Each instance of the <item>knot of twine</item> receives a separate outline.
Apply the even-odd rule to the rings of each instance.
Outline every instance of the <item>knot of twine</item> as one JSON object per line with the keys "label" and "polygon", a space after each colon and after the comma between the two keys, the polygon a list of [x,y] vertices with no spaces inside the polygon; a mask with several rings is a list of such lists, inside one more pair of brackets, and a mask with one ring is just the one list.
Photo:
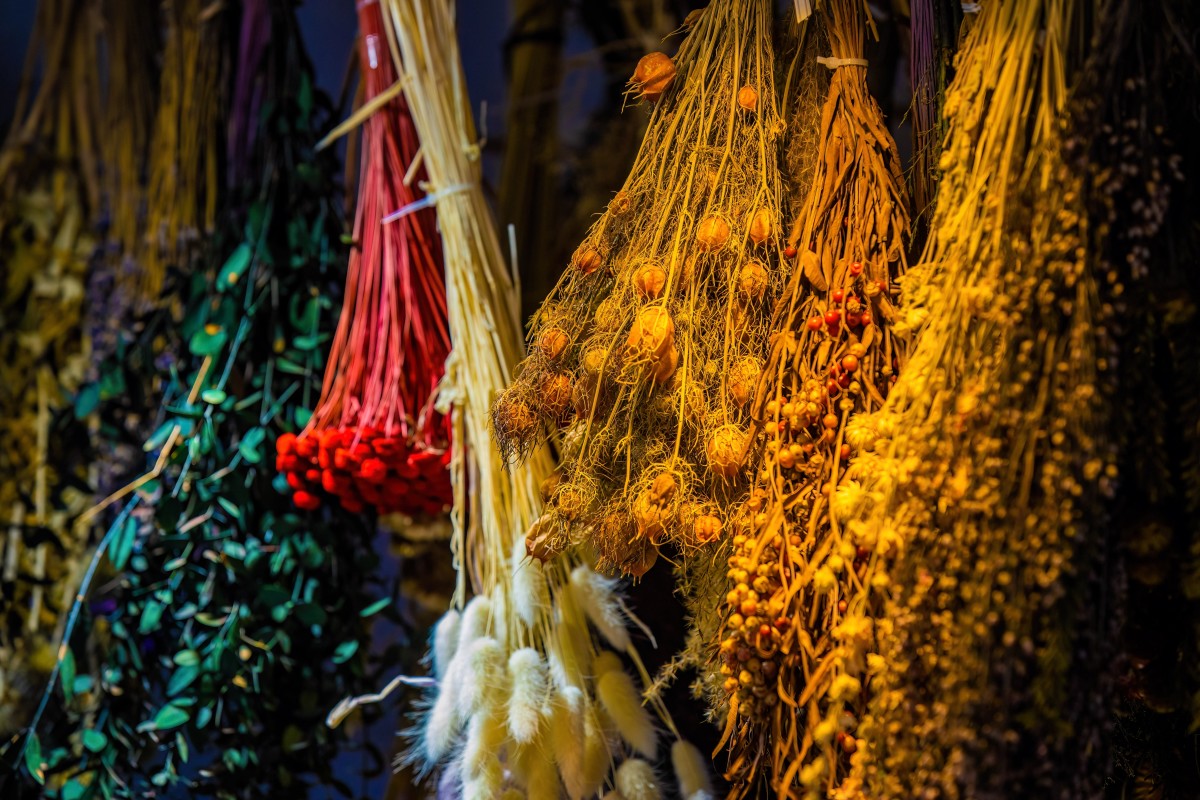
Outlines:
{"label": "knot of twine", "polygon": [[855,58],[818,57],[816,61],[831,70],[846,66],[854,66],[866,68],[869,62],[865,59]]}

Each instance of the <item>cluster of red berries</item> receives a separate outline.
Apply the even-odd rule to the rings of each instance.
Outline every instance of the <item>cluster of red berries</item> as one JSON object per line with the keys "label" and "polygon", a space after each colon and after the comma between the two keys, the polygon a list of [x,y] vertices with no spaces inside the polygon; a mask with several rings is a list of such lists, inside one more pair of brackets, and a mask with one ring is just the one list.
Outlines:
{"label": "cluster of red berries", "polygon": [[335,497],[344,509],[357,514],[370,506],[382,513],[400,513],[410,516],[441,514],[453,502],[448,469],[450,454],[448,449],[440,452],[412,447],[404,439],[370,427],[338,429],[327,429],[301,434],[284,433],[276,442],[276,467],[285,477],[293,492],[293,501],[299,509],[314,510],[322,505],[322,493]]}

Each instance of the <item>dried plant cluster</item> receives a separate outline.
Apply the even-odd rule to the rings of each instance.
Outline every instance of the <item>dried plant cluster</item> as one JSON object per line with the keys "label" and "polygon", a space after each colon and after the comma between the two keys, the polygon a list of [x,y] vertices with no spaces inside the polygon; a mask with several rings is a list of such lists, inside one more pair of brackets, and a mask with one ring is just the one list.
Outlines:
{"label": "dried plant cluster", "polygon": [[859,702],[873,630],[869,609],[856,599],[877,564],[875,583],[885,581],[889,544],[845,527],[845,516],[861,489],[858,458],[871,443],[858,415],[880,408],[903,361],[903,348],[892,328],[897,321],[895,281],[905,273],[909,225],[908,199],[896,148],[867,89],[863,45],[871,17],[856,0],[830,0],[817,14],[828,35],[832,75],[820,122],[815,174],[788,241],[800,263],[775,310],[766,368],[753,402],[753,435],[761,438],[762,459],[746,499],[737,507],[723,604],[727,617],[715,660],[728,700],[726,735],[733,749],[728,774],[735,796],[753,792],[761,783],[780,796],[796,796],[826,786],[848,787],[861,778],[851,758],[856,745],[848,719]]}
{"label": "dried plant cluster", "polygon": [[552,432],[563,432],[562,465],[545,489],[548,511],[529,548],[541,559],[549,558],[584,539],[597,551],[599,568],[639,576],[649,569],[664,544],[689,552],[719,537],[727,527],[726,505],[744,491],[750,404],[763,362],[771,306],[788,279],[789,265],[782,257],[780,148],[784,126],[778,110],[770,3],[755,0],[713,3],[696,17],[674,60],[659,52],[643,58],[630,84],[632,93],[656,107],[632,173],[578,249],[560,283],[533,319],[530,355],[493,409],[493,431],[508,456],[522,455]]}

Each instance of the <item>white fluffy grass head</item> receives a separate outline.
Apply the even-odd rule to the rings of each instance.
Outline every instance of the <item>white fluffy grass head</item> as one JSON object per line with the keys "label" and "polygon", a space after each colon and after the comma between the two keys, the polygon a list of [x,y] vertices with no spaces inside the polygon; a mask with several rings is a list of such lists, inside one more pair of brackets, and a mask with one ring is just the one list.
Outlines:
{"label": "white fluffy grass head", "polygon": [[632,758],[625,761],[618,767],[615,777],[616,788],[625,800],[661,800],[662,792],[657,778],[651,765],[642,759]]}
{"label": "white fluffy grass head", "polygon": [[547,654],[552,678],[555,686],[561,690],[570,687],[583,687],[585,674],[590,667],[590,639],[586,631],[576,624],[564,619],[557,624],[555,635]]}
{"label": "white fluffy grass head", "polygon": [[617,650],[624,651],[630,647],[631,641],[626,626],[626,620],[619,603],[619,596],[617,592],[618,581],[603,577],[585,565],[580,565],[570,572],[570,585],[572,597],[604,638]]}
{"label": "white fluffy grass head", "polygon": [[513,740],[522,744],[530,743],[537,737],[542,724],[542,708],[547,692],[546,665],[537,650],[530,648],[521,648],[512,653],[507,664],[511,688],[508,701],[508,729]]}
{"label": "white fluffy grass head", "polygon": [[514,544],[511,562],[512,578],[513,609],[516,614],[529,629],[534,627],[540,615],[544,614],[550,607],[549,590],[542,563],[527,555],[524,537],[518,537]]}
{"label": "white fluffy grass head", "polygon": [[679,788],[680,797],[691,799],[699,793],[712,797],[713,788],[708,766],[709,760],[690,742],[681,739],[674,742],[671,748],[671,757],[672,765]]}
{"label": "white fluffy grass head", "polygon": [[488,635],[494,615],[493,605],[491,599],[484,595],[477,595],[469,601],[462,615],[459,627],[459,634],[457,648],[460,651],[466,650],[474,640]]}
{"label": "white fluffy grass head", "polygon": [[654,759],[657,751],[657,734],[651,717],[642,704],[641,698],[630,676],[621,668],[612,668],[598,675],[595,682],[597,696],[601,705],[610,717],[618,732],[633,748],[650,759]]}
{"label": "white fluffy grass head", "polygon": [[451,608],[438,622],[433,630],[431,655],[434,676],[439,679],[443,678],[458,647],[459,634],[462,620],[459,611]]}
{"label": "white fluffy grass head", "polygon": [[490,637],[483,637],[473,641],[455,660],[462,659],[461,665],[455,665],[451,671],[454,681],[445,680],[440,690],[453,693],[457,712],[462,720],[470,720],[476,711],[488,704],[501,703],[507,698],[508,678],[503,648],[496,640]]}

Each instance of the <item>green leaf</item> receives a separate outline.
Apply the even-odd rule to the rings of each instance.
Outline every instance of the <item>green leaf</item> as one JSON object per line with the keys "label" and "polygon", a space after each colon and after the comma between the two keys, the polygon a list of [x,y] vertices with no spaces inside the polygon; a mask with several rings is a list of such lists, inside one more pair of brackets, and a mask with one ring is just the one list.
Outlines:
{"label": "green leaf", "polygon": [[98,753],[106,747],[108,740],[107,736],[103,732],[93,729],[83,730],[81,737],[81,741],[84,747],[91,752]]}
{"label": "green leaf", "polygon": [[74,691],[74,683],[76,675],[76,663],[74,655],[70,648],[66,648],[65,653],[60,664],[60,682],[64,696],[67,701],[71,701]]}
{"label": "green leaf", "polygon": [[157,714],[151,724],[153,730],[165,730],[177,727],[187,722],[191,718],[187,711],[175,705],[165,705]]}
{"label": "green leaf", "polygon": [[83,784],[75,780],[70,780],[62,786],[59,796],[60,800],[81,800],[87,789]]}
{"label": "green leaf", "polygon": [[227,498],[222,496],[217,498],[218,504],[236,521],[241,522],[242,518],[242,513],[237,505]]}
{"label": "green leaf", "polygon": [[327,615],[323,608],[318,605],[311,603],[305,603],[297,606],[294,611],[295,615],[304,623],[308,625],[323,625],[327,619]]}
{"label": "green leaf", "polygon": [[170,697],[178,694],[193,683],[199,675],[199,666],[195,664],[178,667],[172,675],[168,683],[167,692]]}
{"label": "green leaf", "polygon": [[26,768],[34,779],[41,784],[45,784],[45,776],[43,768],[42,750],[40,740],[35,732],[30,732],[26,746],[24,760]]}
{"label": "green leaf", "polygon": [[161,602],[151,600],[146,603],[139,622],[138,632],[142,634],[147,634],[157,629],[161,620],[165,607]]}
{"label": "green leaf", "polygon": [[189,345],[190,352],[194,355],[202,357],[215,355],[221,350],[228,336],[224,328],[214,324],[210,324],[199,330],[192,336]]}
{"label": "green leaf", "polygon": [[223,390],[215,388],[211,388],[203,391],[200,396],[203,401],[212,405],[219,405],[227,399],[227,394]]}
{"label": "green leaf", "polygon": [[75,418],[81,420],[87,417],[95,411],[98,406],[100,399],[100,387],[98,383],[90,383],[83,386],[76,397],[75,404]]}
{"label": "green leaf", "polygon": [[176,423],[174,420],[168,420],[159,427],[143,445],[144,452],[152,452],[162,447],[167,441]]}
{"label": "green leaf", "polygon": [[301,71],[297,93],[296,100],[300,118],[302,124],[307,124],[312,112],[314,100],[312,81],[308,71]]}
{"label": "green leaf", "polygon": [[300,375],[305,375],[307,371],[305,367],[286,358],[282,357],[276,357],[275,362],[276,368],[281,372],[289,374]]}
{"label": "green leaf", "polygon": [[179,755],[181,761],[186,764],[189,759],[189,749],[187,741],[183,734],[177,731],[175,739],[176,745],[176,750]]}
{"label": "green leaf", "polygon": [[123,570],[127,564],[136,538],[137,528],[137,520],[130,514],[122,522],[120,527],[110,542],[108,550],[108,556],[115,570],[119,572]]}
{"label": "green leaf", "polygon": [[333,656],[334,663],[341,664],[349,660],[357,651],[360,643],[356,640],[348,640],[338,645]]}
{"label": "green leaf", "polygon": [[217,279],[217,289],[222,292],[239,282],[251,262],[252,251],[250,245],[243,242],[230,256],[222,268]]}
{"label": "green leaf", "polygon": [[198,710],[196,718],[196,728],[201,729],[207,726],[211,720],[213,715],[213,711],[211,706],[203,706]]}
{"label": "green leaf", "polygon": [[198,664],[200,660],[199,654],[196,650],[190,649],[177,652],[173,659],[174,663],[179,666],[189,666]]}
{"label": "green leaf", "polygon": [[94,685],[94,681],[91,675],[78,675],[74,680],[72,690],[75,695],[82,694],[91,691]]}
{"label": "green leaf", "polygon": [[262,461],[263,455],[261,450],[261,446],[266,436],[266,430],[261,427],[255,427],[246,432],[240,441],[238,449],[244,459],[251,464],[256,464]]}
{"label": "green leaf", "polygon": [[382,598],[364,609],[360,612],[360,616],[364,618],[370,617],[392,604],[391,598]]}
{"label": "green leaf", "polygon": [[303,408],[297,408],[294,413],[295,423],[297,427],[302,429],[306,427],[311,418],[313,412],[311,409]]}

